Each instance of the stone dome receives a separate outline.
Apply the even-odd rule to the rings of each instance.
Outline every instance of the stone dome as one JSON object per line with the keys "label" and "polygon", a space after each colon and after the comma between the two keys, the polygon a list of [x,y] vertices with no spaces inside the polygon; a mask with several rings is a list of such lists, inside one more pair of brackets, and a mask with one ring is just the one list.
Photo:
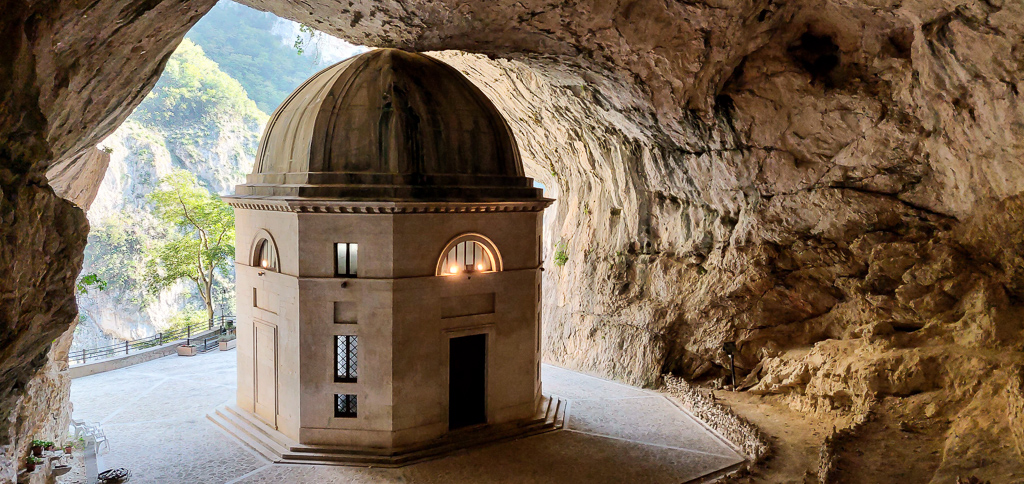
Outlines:
{"label": "stone dome", "polygon": [[393,49],[376,49],[323,69],[295,90],[273,113],[260,141],[253,172],[236,190],[236,197],[312,198],[354,200],[382,200],[485,201],[539,199],[542,194],[524,174],[514,136],[501,114],[479,89],[454,68],[425,55]]}

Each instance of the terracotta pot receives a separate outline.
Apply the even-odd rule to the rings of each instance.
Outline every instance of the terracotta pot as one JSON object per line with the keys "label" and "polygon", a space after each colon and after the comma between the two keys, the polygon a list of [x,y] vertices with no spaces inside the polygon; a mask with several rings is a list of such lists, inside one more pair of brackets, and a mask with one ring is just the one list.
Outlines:
{"label": "terracotta pot", "polygon": [[65,454],[72,454],[73,452],[73,446],[69,445],[67,446],[65,446],[64,449]]}
{"label": "terracotta pot", "polygon": [[43,448],[42,446],[33,446],[32,448],[32,452],[34,456],[38,457],[42,456]]}
{"label": "terracotta pot", "polygon": [[34,472],[36,468],[36,463],[32,462],[27,462],[26,464],[26,468],[27,472]]}
{"label": "terracotta pot", "polygon": [[55,449],[55,446],[51,445],[49,445],[45,447],[46,452],[47,451],[51,451]]}

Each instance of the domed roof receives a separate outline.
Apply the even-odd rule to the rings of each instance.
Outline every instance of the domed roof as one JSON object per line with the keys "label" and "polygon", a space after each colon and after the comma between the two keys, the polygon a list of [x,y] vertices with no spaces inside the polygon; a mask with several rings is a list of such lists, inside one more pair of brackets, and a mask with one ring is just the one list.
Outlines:
{"label": "domed roof", "polygon": [[253,173],[236,190],[236,197],[314,198],[352,200],[422,200],[459,201],[539,199],[541,193],[524,174],[515,139],[504,118],[480,90],[455,69],[429,56],[392,49],[377,49],[338,63],[314,75],[291,94],[272,115],[260,141]]}

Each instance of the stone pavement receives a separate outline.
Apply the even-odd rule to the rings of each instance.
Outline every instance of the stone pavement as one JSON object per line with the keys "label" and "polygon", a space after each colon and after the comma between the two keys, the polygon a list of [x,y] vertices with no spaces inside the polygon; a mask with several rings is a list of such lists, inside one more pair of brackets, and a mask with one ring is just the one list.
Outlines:
{"label": "stone pavement", "polygon": [[608,381],[544,364],[542,374],[544,392],[569,400],[566,429],[550,433],[461,451],[443,458],[395,469],[273,464],[225,434],[206,418],[206,414],[235,398],[236,351],[218,351],[190,358],[169,356],[135,366],[72,380],[71,396],[75,418],[101,423],[110,442],[111,452],[103,456],[105,467],[127,467],[133,471],[132,483],[456,483],[683,483],[738,463],[743,458],[661,394]]}

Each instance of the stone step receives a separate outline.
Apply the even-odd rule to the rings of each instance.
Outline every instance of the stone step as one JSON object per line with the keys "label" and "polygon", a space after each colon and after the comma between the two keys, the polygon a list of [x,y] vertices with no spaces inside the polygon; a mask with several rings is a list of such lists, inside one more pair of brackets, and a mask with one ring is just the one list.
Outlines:
{"label": "stone step", "polygon": [[245,412],[233,406],[221,406],[208,416],[210,420],[247,446],[274,462],[283,463],[396,467],[439,457],[454,451],[470,447],[532,436],[560,429],[564,424],[567,405],[563,398],[545,396],[539,405],[536,418],[528,421],[457,431],[430,442],[402,448],[381,449],[299,444]]}
{"label": "stone step", "polygon": [[248,431],[247,426],[222,408],[218,408],[215,412],[207,415],[208,419],[231,436],[264,457],[273,462],[280,462],[280,454],[286,449],[280,448],[275,449],[273,445],[255,436]]}
{"label": "stone step", "polygon": [[331,448],[321,448],[324,452],[315,452],[312,448],[296,449],[282,456],[282,461],[290,463],[332,463],[352,465],[369,465],[389,467],[397,467],[441,457],[454,451],[486,444],[527,437],[555,430],[543,422],[533,424],[504,429],[504,432],[483,432],[479,435],[468,438],[464,436],[444,443],[431,443],[420,446],[415,450],[392,451],[376,455],[369,455],[364,453],[354,454]]}
{"label": "stone step", "polygon": [[245,422],[248,428],[252,431],[258,432],[258,437],[265,440],[270,440],[277,446],[282,449],[287,449],[295,443],[292,439],[268,425],[249,412],[244,411],[234,405],[222,407],[235,418]]}

